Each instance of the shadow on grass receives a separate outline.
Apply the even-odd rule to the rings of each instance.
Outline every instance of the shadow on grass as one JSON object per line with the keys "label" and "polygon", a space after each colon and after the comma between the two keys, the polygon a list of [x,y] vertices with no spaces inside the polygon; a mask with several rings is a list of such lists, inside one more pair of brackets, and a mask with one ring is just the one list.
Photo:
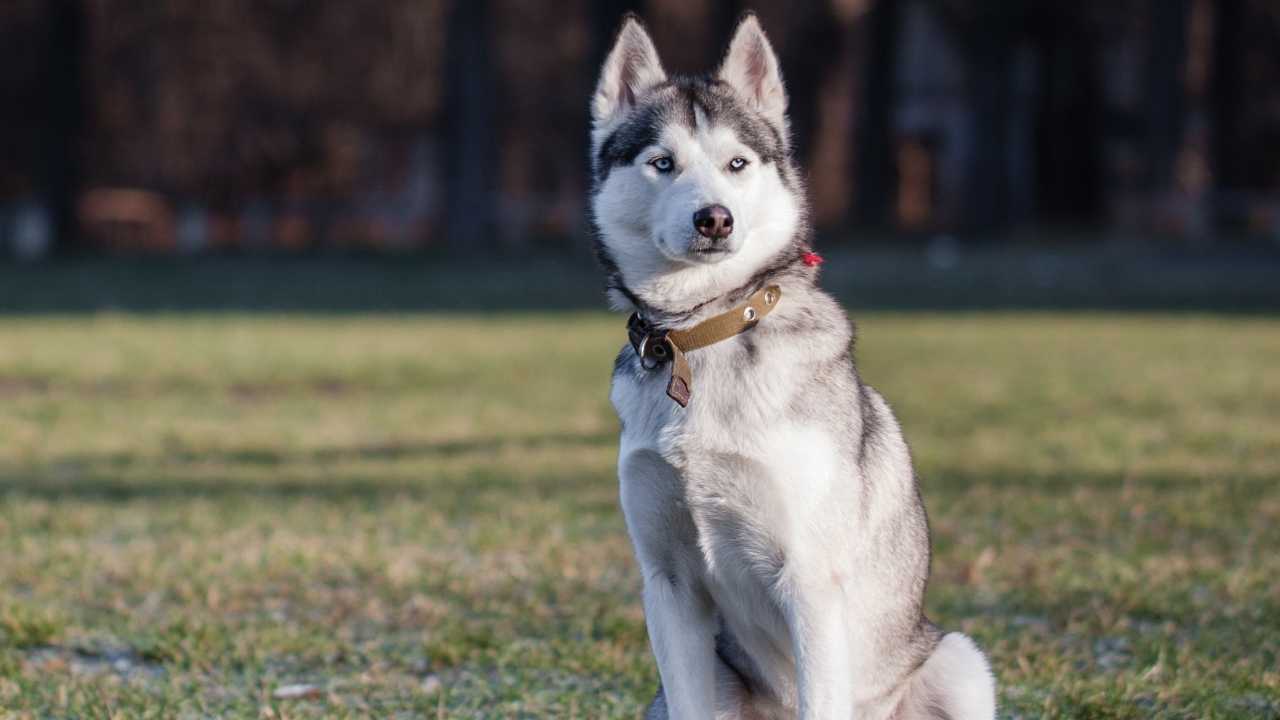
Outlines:
{"label": "shadow on grass", "polygon": [[70,469],[108,468],[113,469],[154,465],[199,465],[281,466],[357,462],[394,462],[430,459],[445,459],[471,455],[482,455],[504,450],[536,450],[551,447],[600,447],[617,444],[617,433],[550,433],[545,435],[474,438],[417,443],[391,443],[292,451],[266,447],[247,447],[206,450],[173,449],[157,456],[128,452],[65,455],[54,461],[58,467]]}
{"label": "shadow on grass", "polygon": [[609,473],[576,472],[515,478],[488,472],[420,480],[383,479],[346,475],[322,479],[285,478],[273,481],[233,479],[183,478],[160,474],[126,479],[90,472],[71,480],[39,478],[26,473],[0,472],[0,504],[7,500],[33,498],[50,501],[96,501],[107,502],[211,500],[220,501],[284,501],[304,499],[345,504],[352,502],[378,504],[405,501],[424,501],[441,512],[462,511],[472,506],[504,505],[510,502],[561,497],[576,504],[584,491],[615,487],[616,479]]}
{"label": "shadow on grass", "polygon": [[[364,500],[380,502],[408,497],[437,501],[499,491],[522,498],[549,497],[580,492],[588,488],[611,487],[617,481],[612,473],[584,472],[571,468],[555,474],[514,472],[478,459],[501,451],[561,448],[571,453],[576,448],[610,446],[616,442],[615,434],[556,434],[536,436],[445,441],[434,443],[377,445],[304,451],[294,453],[258,448],[246,448],[200,452],[181,450],[158,456],[116,453],[65,456],[47,464],[0,466],[0,498],[19,496],[51,500],[98,500],[114,502],[208,498],[314,499],[340,502]],[[347,462],[395,463],[408,461],[455,458],[474,455],[478,458],[475,469],[434,474],[426,467],[420,481],[385,478],[346,469],[336,473],[327,467]],[[183,468],[205,464],[232,470],[250,468],[280,470],[269,479],[183,477]]]}
{"label": "shadow on grass", "polygon": [[[69,455],[41,464],[0,466],[0,497],[16,495],[49,499],[96,499],[119,501],[160,498],[215,497],[312,498],[339,501],[401,497],[439,498],[443,495],[501,491],[516,497],[544,497],[617,482],[612,472],[584,472],[575,468],[571,453],[578,449],[612,447],[618,438],[614,433],[556,433],[521,437],[495,437],[425,443],[336,447],[293,452],[264,448],[237,448],[203,451],[177,450],[160,455],[118,453]],[[1082,489],[1120,492],[1127,489],[1174,491],[1203,489],[1206,479],[1199,473],[1061,472],[1048,473],[947,469],[926,474],[921,480],[925,497],[935,503],[975,489],[1021,489],[1040,497],[1064,497]],[[549,449],[566,451],[564,472],[525,472],[494,456],[501,452]],[[1241,475],[1213,481],[1246,504],[1276,492],[1275,477]],[[384,464],[474,457],[473,467],[436,471],[426,464],[420,481],[381,476]],[[271,469],[268,479],[246,479],[236,476],[257,469]],[[371,463],[367,471],[343,467],[343,463]],[[225,468],[227,479],[207,477]],[[202,466],[200,476],[192,477],[191,468]]]}

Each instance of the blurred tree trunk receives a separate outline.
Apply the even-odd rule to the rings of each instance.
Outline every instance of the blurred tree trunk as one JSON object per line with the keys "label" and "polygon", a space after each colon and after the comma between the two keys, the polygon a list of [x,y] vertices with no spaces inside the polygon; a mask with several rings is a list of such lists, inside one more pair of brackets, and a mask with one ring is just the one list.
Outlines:
{"label": "blurred tree trunk", "polygon": [[444,65],[447,69],[445,100],[443,107],[445,131],[443,141],[446,242],[455,253],[494,249],[494,233],[500,209],[495,192],[497,135],[495,119],[496,99],[491,25],[488,0],[456,0],[450,12],[448,39]]}
{"label": "blurred tree trunk", "polygon": [[1245,10],[1242,0],[1217,0],[1212,47],[1212,68],[1210,96],[1211,108],[1211,147],[1214,187],[1217,194],[1230,194],[1247,186],[1246,159],[1250,150],[1245,139],[1246,135],[1243,123],[1245,74],[1246,70],[1243,57]]}
{"label": "blurred tree trunk", "polygon": [[[1014,186],[1035,184],[1034,203],[1039,219],[1095,221],[1100,212],[1104,177],[1101,156],[1103,133],[1103,98],[1095,33],[1074,11],[1075,6],[1024,3],[1017,0],[933,0],[930,4],[966,55],[972,125],[971,144],[967,151],[963,226],[977,235],[989,235],[1007,230],[1013,219]],[[1026,152],[1027,143],[1013,143],[1014,135],[1025,136],[1031,129],[1011,127],[1011,122],[1032,122],[1028,112],[1015,112],[1014,94],[1019,44],[1040,62],[1022,62],[1022,70],[1038,69],[1024,91],[1036,90],[1040,99],[1034,122],[1035,159],[1014,157],[1011,152]],[[1034,177],[1012,175],[1017,167],[1024,176],[1034,167]]]}
{"label": "blurred tree trunk", "polygon": [[73,254],[86,250],[78,221],[77,205],[82,185],[83,129],[88,125],[83,74],[87,40],[85,8],[80,0],[48,0],[50,37],[47,50],[45,90],[47,94],[46,121],[42,137],[44,186],[52,222],[54,250],[60,254]]}
{"label": "blurred tree trunk", "polygon": [[993,13],[990,34],[985,41],[973,42],[970,47],[971,85],[974,133],[965,188],[966,228],[977,233],[991,233],[1006,229],[1009,219],[1009,116],[1011,108],[1011,32],[1006,18]]}
{"label": "blurred tree trunk", "polygon": [[868,28],[868,48],[855,117],[859,118],[855,155],[856,201],[854,207],[855,219],[862,224],[880,227],[893,225],[893,211],[897,185],[894,130],[893,126],[897,97],[897,59],[900,34],[902,3],[898,0],[875,0],[866,20]]}
{"label": "blurred tree trunk", "polygon": [[1146,67],[1146,98],[1147,162],[1144,179],[1145,188],[1152,197],[1167,193],[1176,186],[1177,157],[1183,140],[1186,108],[1187,32],[1191,0],[1158,0],[1151,3],[1151,39]]}
{"label": "blurred tree trunk", "polygon": [[1096,38],[1081,18],[1055,9],[1037,17],[1042,57],[1041,104],[1038,126],[1037,178],[1013,178],[1013,182],[1037,182],[1037,210],[1041,221],[1091,224],[1100,218],[1105,181],[1101,154],[1104,144],[1103,116],[1104,104]]}
{"label": "blurred tree trunk", "polygon": [[1011,136],[1008,119],[1013,108],[1013,83],[1014,41],[1026,6],[1016,0],[930,0],[928,6],[937,16],[963,54],[966,62],[967,90],[970,121],[968,144],[964,153],[964,185],[962,189],[962,213],[958,223],[966,230],[976,235],[986,235],[1006,229],[1010,220],[1010,158]]}
{"label": "blurred tree trunk", "polygon": [[789,117],[795,155],[803,162],[809,160],[819,119],[822,86],[828,75],[839,70],[845,30],[828,1],[791,11],[802,14],[791,37],[787,38],[786,49],[781,59],[789,103]]}

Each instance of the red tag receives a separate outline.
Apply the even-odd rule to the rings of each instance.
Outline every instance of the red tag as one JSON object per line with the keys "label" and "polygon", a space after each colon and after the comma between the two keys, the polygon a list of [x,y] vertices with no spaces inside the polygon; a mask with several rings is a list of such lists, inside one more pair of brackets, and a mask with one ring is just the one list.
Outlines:
{"label": "red tag", "polygon": [[825,261],[817,252],[810,251],[802,254],[802,261],[806,266],[813,267],[820,265]]}

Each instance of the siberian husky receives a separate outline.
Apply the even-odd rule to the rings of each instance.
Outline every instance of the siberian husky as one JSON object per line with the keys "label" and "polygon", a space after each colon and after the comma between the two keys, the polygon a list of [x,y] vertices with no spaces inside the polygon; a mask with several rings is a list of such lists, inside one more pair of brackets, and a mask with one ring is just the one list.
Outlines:
{"label": "siberian husky", "polygon": [[885,398],[859,378],[850,354],[854,330],[838,302],[819,289],[801,178],[791,154],[785,92],[776,56],[754,15],[739,24],[721,68],[711,77],[668,77],[646,30],[634,16],[626,17],[592,96],[593,221],[611,303],[631,313],[630,338],[615,362],[611,398],[622,424],[619,463],[621,505],[643,577],[643,605],[661,682],[647,719],[991,719],[995,713],[994,679],[984,655],[966,635],[941,632],[921,612],[930,563],[929,529],[907,445]]}

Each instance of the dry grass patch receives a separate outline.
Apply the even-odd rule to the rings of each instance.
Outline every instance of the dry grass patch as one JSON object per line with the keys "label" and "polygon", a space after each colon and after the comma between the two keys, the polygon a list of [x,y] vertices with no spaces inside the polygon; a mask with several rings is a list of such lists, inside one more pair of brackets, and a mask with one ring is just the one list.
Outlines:
{"label": "dry grass patch", "polygon": [[[133,717],[634,717],[656,683],[638,603],[638,581],[616,504],[614,419],[607,403],[608,372],[621,337],[618,319],[597,314],[464,316],[89,315],[0,321],[0,623],[0,705],[22,716]],[[937,547],[928,608],[937,621],[973,634],[992,652],[1006,717],[1280,717],[1280,411],[1280,322],[1212,317],[1020,314],[870,315],[862,318],[858,355],[865,374],[898,408],[922,474]]]}

